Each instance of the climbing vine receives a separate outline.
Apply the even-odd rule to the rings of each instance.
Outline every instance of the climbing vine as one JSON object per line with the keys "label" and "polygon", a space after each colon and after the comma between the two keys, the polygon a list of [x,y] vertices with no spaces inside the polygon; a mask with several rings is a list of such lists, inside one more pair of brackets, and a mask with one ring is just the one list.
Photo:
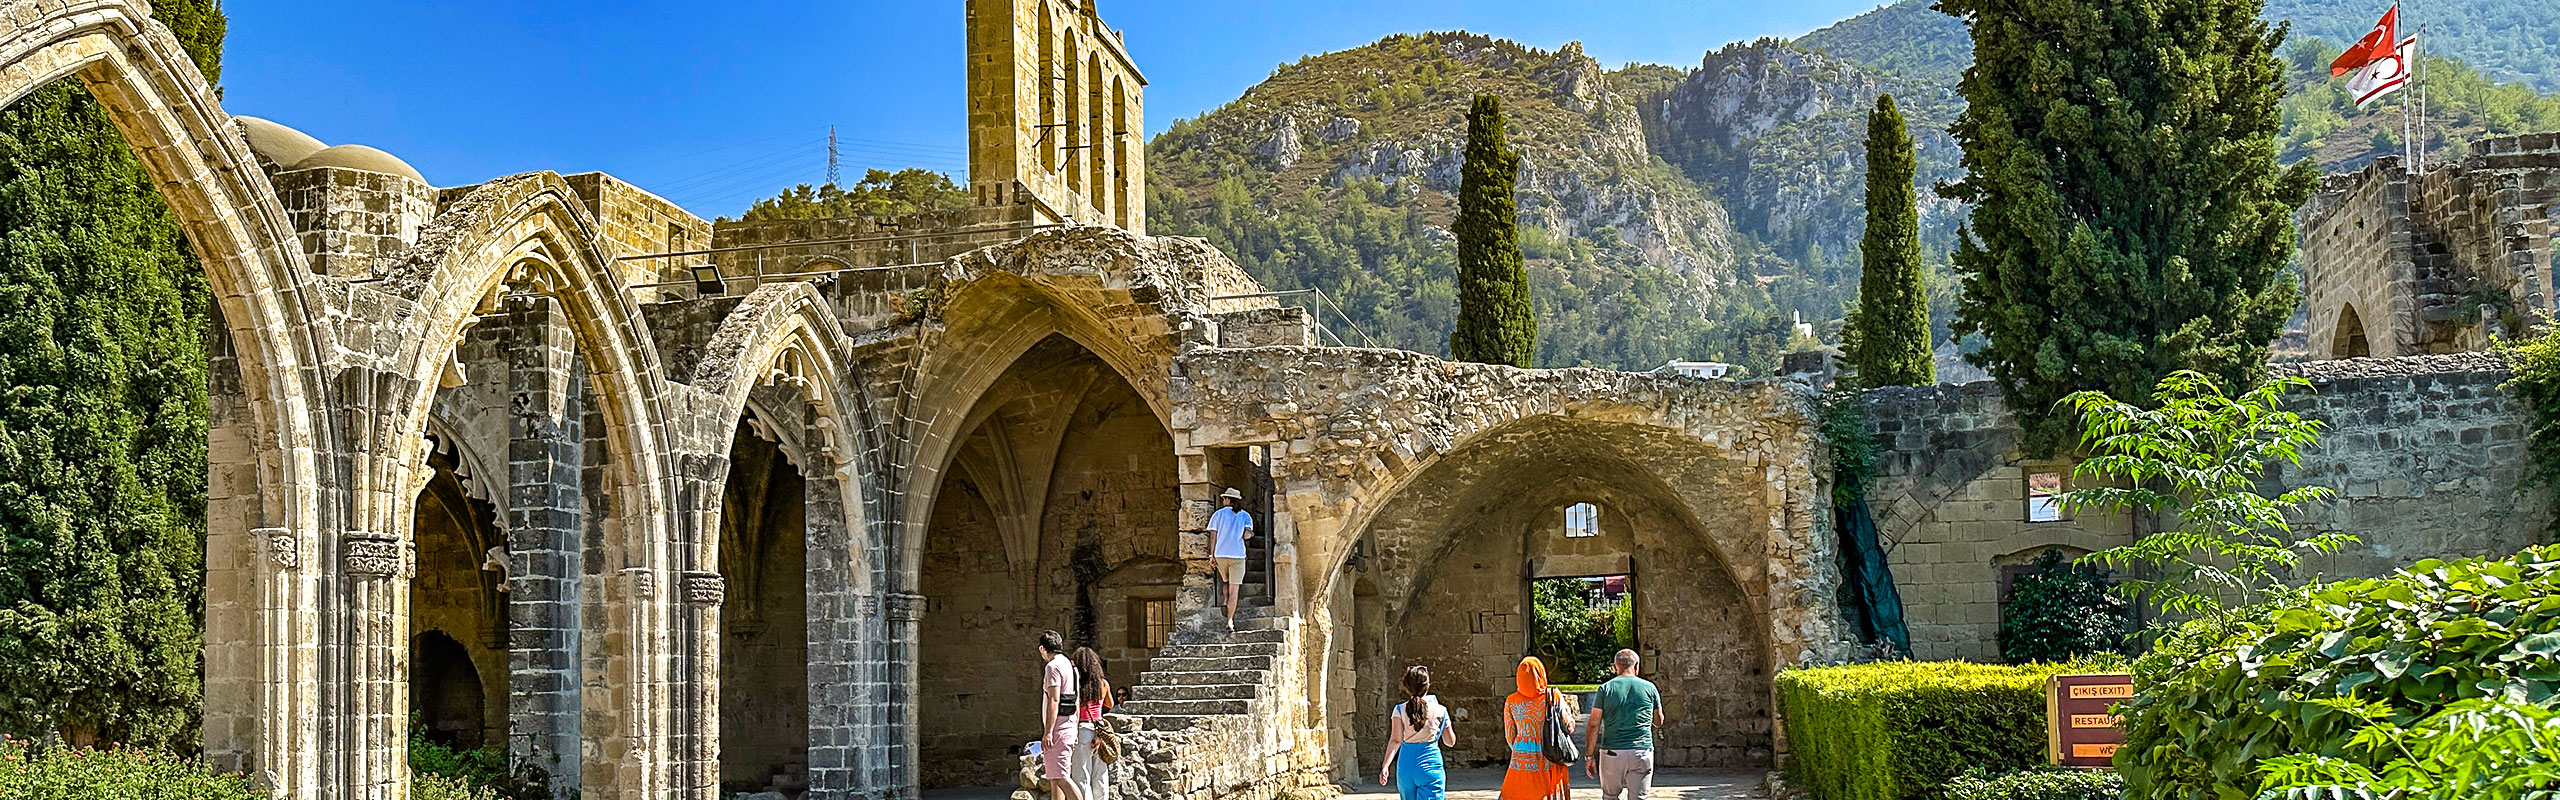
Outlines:
{"label": "climbing vine", "polygon": [[[2527,405],[2529,416],[2526,480],[2549,491],[2554,508],[2560,508],[2560,330],[2545,332],[2500,348],[2512,372],[2512,378],[2504,385]],[[2560,530],[2560,518],[2556,518],[2545,534]]]}
{"label": "climbing vine", "polygon": [[1846,506],[1862,497],[1878,460],[1881,448],[1869,425],[1862,391],[1841,386],[1830,391],[1821,400],[1820,433],[1829,444],[1834,476],[1832,500],[1835,506]]}

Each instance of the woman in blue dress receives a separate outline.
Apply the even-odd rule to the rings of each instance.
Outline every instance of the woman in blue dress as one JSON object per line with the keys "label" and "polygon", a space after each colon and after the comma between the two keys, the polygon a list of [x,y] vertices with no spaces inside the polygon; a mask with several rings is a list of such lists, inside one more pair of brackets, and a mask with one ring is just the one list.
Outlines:
{"label": "woman in blue dress", "polygon": [[1440,748],[1455,745],[1455,737],[1448,712],[1430,692],[1430,676],[1427,667],[1416,665],[1408,668],[1403,678],[1403,690],[1408,700],[1392,710],[1388,751],[1383,755],[1379,783],[1388,786],[1391,772],[1401,800],[1446,800],[1446,776]]}

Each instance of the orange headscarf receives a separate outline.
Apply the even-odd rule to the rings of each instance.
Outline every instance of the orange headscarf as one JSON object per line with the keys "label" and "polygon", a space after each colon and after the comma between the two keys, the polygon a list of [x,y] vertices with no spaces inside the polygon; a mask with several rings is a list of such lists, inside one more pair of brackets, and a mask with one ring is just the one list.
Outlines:
{"label": "orange headscarf", "polygon": [[1542,662],[1537,657],[1525,657],[1520,663],[1516,671],[1516,683],[1517,689],[1508,699],[1514,702],[1523,702],[1537,700],[1547,696],[1549,688],[1547,680],[1547,674]]}

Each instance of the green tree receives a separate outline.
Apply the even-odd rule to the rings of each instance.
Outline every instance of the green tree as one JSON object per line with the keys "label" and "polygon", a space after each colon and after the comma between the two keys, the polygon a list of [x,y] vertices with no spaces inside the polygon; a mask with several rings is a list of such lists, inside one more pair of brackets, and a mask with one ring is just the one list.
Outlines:
{"label": "green tree", "polygon": [[2310,385],[2303,378],[2280,378],[2233,397],[2206,374],[2183,370],[2163,378],[2151,398],[2157,409],[2140,408],[2093,391],[2076,392],[2065,401],[2085,422],[2084,445],[2092,455],[2074,471],[2088,486],[2064,494],[2065,509],[2119,512],[2139,508],[2180,525],[2086,557],[2121,573],[2138,567],[2155,578],[2124,581],[2123,587],[2175,614],[2207,615],[2226,607],[2257,603],[2286,584],[2304,552],[2333,553],[2358,537],[2334,529],[2295,539],[2290,518],[2302,505],[2335,495],[2327,486],[2301,486],[2270,496],[2261,485],[2267,469],[2279,463],[2298,465],[2301,451],[2315,444],[2324,424],[2283,408],[2285,391]]}
{"label": "green tree", "polygon": [[1529,282],[1519,247],[1515,186],[1519,156],[1505,144],[1505,124],[1498,97],[1479,93],[1468,116],[1468,135],[1455,230],[1458,247],[1458,319],[1451,337],[1451,354],[1457,360],[1530,367],[1535,356],[1538,324],[1529,296]]}
{"label": "green tree", "polygon": [[1914,182],[1915,162],[1912,138],[1891,94],[1878,95],[1867,135],[1866,226],[1863,241],[1863,267],[1857,314],[1856,349],[1848,353],[1860,384],[1867,386],[1929,385],[1936,382],[1924,266],[1922,260]]}
{"label": "green tree", "polygon": [[[29,736],[58,731],[75,740],[185,747],[192,741],[199,700],[206,487],[206,389],[210,291],[177,220],[94,97],[64,81],[35,92],[0,113],[0,733]],[[209,81],[217,77],[224,21],[216,0],[157,0],[154,15],[174,32]]]}
{"label": "green tree", "polygon": [[895,172],[873,169],[849,189],[831,183],[818,187],[802,184],[773,197],[755,201],[741,218],[747,221],[829,219],[863,216],[896,216],[928,211],[968,208],[972,201],[969,192],[941,173],[919,168],[907,168]]}
{"label": "green tree", "polygon": [[2077,566],[2057,547],[2045,550],[2033,564],[2034,571],[2018,577],[2010,587],[2002,611],[1999,638],[2003,660],[2013,664],[2068,662],[2124,650],[2131,615],[2124,599],[2113,592],[2114,580],[2096,570]]}
{"label": "green tree", "polygon": [[1937,8],[1967,22],[1976,56],[1960,85],[1967,106],[1951,129],[1962,146],[1967,176],[1942,193],[1975,205],[1954,258],[1964,289],[1955,330],[1987,339],[1976,360],[1990,371],[2029,430],[2028,449],[2047,453],[2068,436],[2055,404],[2073,391],[2093,389],[2128,398],[2145,396],[2159,378],[2181,369],[2199,370],[2232,385],[2250,384],[2296,302],[2297,288],[2282,272],[2297,244],[2290,214],[2313,190],[2317,175],[2308,163],[2279,169],[2274,155],[2284,66],[2275,54],[2286,33],[2260,20],[2261,0],[1938,0]]}

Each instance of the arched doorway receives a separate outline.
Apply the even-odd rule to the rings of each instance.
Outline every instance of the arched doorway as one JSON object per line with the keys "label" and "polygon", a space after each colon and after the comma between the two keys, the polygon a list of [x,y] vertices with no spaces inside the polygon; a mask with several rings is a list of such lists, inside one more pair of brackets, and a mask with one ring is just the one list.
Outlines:
{"label": "arched doorway", "polygon": [[[1503,700],[1522,656],[1540,654],[1557,685],[1598,681],[1610,653],[1629,645],[1644,657],[1643,675],[1680,700],[1662,734],[1683,746],[1656,753],[1666,767],[1765,767],[1774,747],[1764,569],[1732,561],[1769,521],[1758,503],[1762,470],[1697,458],[1702,444],[1647,426],[1533,417],[1439,455],[1383,500],[1358,533],[1358,557],[1345,559],[1324,602],[1353,641],[1333,648],[1331,681],[1355,687],[1356,741],[1336,753],[1345,775],[1374,775],[1386,732],[1381,722],[1401,698],[1394,682],[1410,664],[1428,666],[1441,701],[1458,712],[1458,746],[1447,753],[1459,765],[1496,765],[1508,757],[1500,726]],[[1665,480],[1664,456],[1729,477],[1705,483],[1715,497],[1692,497]],[[1555,618],[1559,600],[1570,600],[1570,619],[1541,636],[1541,606]]]}
{"label": "arched doorway", "polygon": [[2369,357],[2372,353],[2366,330],[2354,306],[2350,304],[2342,307],[2335,329],[2331,351],[2334,358],[2350,358]]}
{"label": "arched doorway", "polygon": [[1036,634],[1057,629],[1075,646],[1093,646],[1108,659],[1107,672],[1120,682],[1131,683],[1171,625],[1171,600],[1180,581],[1177,540],[1178,483],[1171,436],[1151,407],[1127,379],[1074,339],[1052,334],[1028,348],[974,402],[936,490],[925,534],[919,583],[928,604],[919,644],[920,778],[926,788],[1010,785],[1023,732],[1037,728]]}
{"label": "arched doorway", "polygon": [[411,710],[417,721],[413,735],[465,751],[502,743],[507,733],[508,641],[504,575],[490,559],[504,554],[503,535],[497,529],[491,503],[471,496],[461,477],[455,448],[438,445],[431,453],[429,464],[435,473],[417,500],[415,530],[417,572],[410,584]]}
{"label": "arched doorway", "polygon": [[810,483],[778,442],[777,424],[749,413],[736,430],[720,520],[719,561],[725,596],[720,610],[719,671],[720,784],[724,794],[803,790],[809,785],[810,696],[807,580]]}

